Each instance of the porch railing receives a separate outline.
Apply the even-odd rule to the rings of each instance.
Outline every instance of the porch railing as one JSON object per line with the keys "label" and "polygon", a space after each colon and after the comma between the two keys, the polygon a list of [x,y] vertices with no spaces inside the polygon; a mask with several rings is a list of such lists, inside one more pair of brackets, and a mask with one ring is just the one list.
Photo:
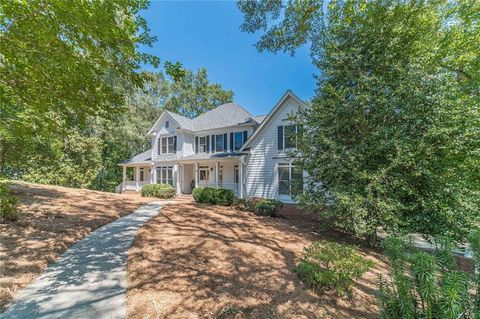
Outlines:
{"label": "porch railing", "polygon": [[[150,181],[137,181],[139,182],[133,181],[127,181],[125,182],[120,184],[116,186],[115,191],[116,193],[120,193],[124,191],[124,190],[137,191],[141,190],[141,188],[145,185],[150,184]],[[138,189],[137,187],[138,184]]]}

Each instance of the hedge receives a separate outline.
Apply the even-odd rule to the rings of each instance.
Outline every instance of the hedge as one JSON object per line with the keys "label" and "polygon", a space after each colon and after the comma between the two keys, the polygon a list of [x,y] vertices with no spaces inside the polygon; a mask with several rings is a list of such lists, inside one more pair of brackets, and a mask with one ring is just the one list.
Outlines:
{"label": "hedge", "polygon": [[204,187],[198,187],[193,190],[192,194],[195,202],[204,204],[219,205],[227,206],[232,205],[235,199],[235,195],[233,191],[229,189],[222,188]]}
{"label": "hedge", "polygon": [[141,190],[141,196],[144,197],[154,197],[163,199],[172,198],[176,195],[176,191],[171,185],[167,184],[149,184],[144,186],[143,186]]}
{"label": "hedge", "polygon": [[247,209],[259,215],[265,216],[276,217],[279,208],[283,207],[283,202],[273,199],[269,199],[253,198],[246,201],[245,205]]}

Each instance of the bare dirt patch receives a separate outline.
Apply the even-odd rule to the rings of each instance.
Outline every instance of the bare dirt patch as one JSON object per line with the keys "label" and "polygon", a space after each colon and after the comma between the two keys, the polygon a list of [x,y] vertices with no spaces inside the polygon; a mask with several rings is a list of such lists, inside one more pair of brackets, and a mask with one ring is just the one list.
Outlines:
{"label": "bare dirt patch", "polygon": [[48,264],[54,262],[60,254],[67,250],[73,243],[83,238],[93,230],[133,211],[142,204],[153,201],[134,194],[124,195],[86,190],[24,183],[14,183],[11,190],[20,200],[19,210],[20,216],[17,221],[4,224],[0,224],[0,311],[4,310],[18,290],[26,286],[42,272]]}
{"label": "bare dirt patch", "polygon": [[361,248],[362,254],[375,261],[376,266],[356,283],[351,298],[342,299],[332,293],[314,293],[302,284],[293,270],[302,255],[304,247],[316,240],[332,240],[342,242],[345,237],[338,233],[315,233],[313,224],[309,217],[290,213],[284,219],[266,218],[229,208],[184,203],[165,206],[158,215],[141,228],[130,250],[127,267],[128,275],[127,309],[129,318],[323,318],[378,318],[378,306],[375,298],[377,274],[386,272],[386,265],[381,255],[367,248]]}

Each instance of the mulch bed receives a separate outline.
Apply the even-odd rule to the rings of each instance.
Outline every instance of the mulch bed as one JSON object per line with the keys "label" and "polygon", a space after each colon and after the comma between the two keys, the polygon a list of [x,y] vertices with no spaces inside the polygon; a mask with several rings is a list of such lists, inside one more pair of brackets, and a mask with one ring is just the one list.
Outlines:
{"label": "mulch bed", "polygon": [[375,267],[357,281],[350,297],[342,298],[330,292],[314,292],[301,282],[293,270],[303,254],[304,247],[317,240],[331,240],[344,243],[349,238],[342,233],[321,231],[314,216],[292,210],[282,211],[282,218],[261,217],[229,207],[198,205],[191,202],[165,206],[160,213],[141,228],[130,250],[127,267],[128,275],[127,308],[129,318],[330,318],[379,318],[376,296],[378,274],[386,274],[388,267],[379,253],[367,247],[360,248],[362,254],[375,261]]}
{"label": "mulch bed", "polygon": [[23,182],[12,184],[13,193],[20,198],[19,210],[20,216],[17,221],[0,224],[0,311],[5,309],[18,291],[24,287],[41,274],[48,264],[54,262],[60,254],[67,250],[73,243],[83,238],[93,230],[131,212],[144,203],[152,201],[134,194],[130,195],[124,195],[86,190],[33,184]]}

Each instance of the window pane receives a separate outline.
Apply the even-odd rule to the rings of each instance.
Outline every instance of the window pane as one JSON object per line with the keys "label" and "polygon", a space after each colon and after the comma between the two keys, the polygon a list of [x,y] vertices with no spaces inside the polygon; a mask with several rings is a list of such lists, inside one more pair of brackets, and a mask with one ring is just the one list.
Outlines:
{"label": "window pane", "polygon": [[235,135],[235,150],[239,150],[243,144],[243,133],[241,132],[236,132]]}
{"label": "window pane", "polygon": [[279,195],[290,195],[289,188],[289,182],[287,181],[279,181]]}
{"label": "window pane", "polygon": [[285,129],[285,148],[292,148],[296,147],[296,125],[287,125],[289,126],[285,126],[284,131]]}
{"label": "window pane", "polygon": [[199,140],[199,152],[203,153],[207,151],[206,148],[206,137],[200,137]]}
{"label": "window pane", "polygon": [[166,154],[167,152],[167,138],[162,138],[162,154]]}
{"label": "window pane", "polygon": [[292,166],[292,172],[291,193],[294,194],[301,194],[303,191],[303,172],[299,166]]}
{"label": "window pane", "polygon": [[215,146],[216,152],[222,152],[224,149],[224,135],[222,134],[220,135],[216,135],[215,142]]}
{"label": "window pane", "polygon": [[289,181],[289,166],[279,166],[278,169],[278,173],[279,181]]}
{"label": "window pane", "polygon": [[169,137],[168,140],[168,153],[174,153],[174,137]]}
{"label": "window pane", "polygon": [[157,168],[159,169],[156,169],[156,182],[157,184],[161,183],[161,169]]}

